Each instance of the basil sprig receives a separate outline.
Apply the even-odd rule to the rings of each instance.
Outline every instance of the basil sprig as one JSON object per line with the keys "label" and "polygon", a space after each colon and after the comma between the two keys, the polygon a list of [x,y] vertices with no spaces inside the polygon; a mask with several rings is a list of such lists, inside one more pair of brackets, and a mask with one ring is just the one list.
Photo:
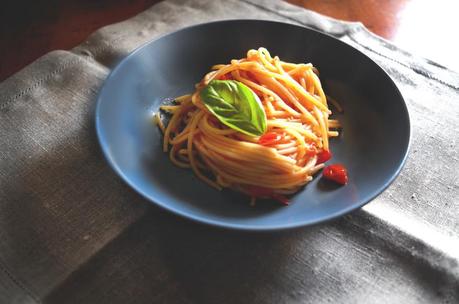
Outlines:
{"label": "basil sprig", "polygon": [[222,123],[231,128],[238,131],[251,136],[259,136],[265,134],[267,127],[267,118],[260,100],[256,94],[247,86],[240,82],[232,80],[214,80],[201,90],[200,95],[201,99],[209,111],[213,113],[218,119]]}

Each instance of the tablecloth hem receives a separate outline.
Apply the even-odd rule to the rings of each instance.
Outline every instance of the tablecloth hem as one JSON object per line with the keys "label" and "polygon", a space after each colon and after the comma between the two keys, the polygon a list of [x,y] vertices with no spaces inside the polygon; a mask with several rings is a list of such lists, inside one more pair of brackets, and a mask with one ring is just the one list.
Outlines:
{"label": "tablecloth hem", "polygon": [[8,107],[18,99],[22,97],[52,78],[52,77],[61,73],[67,69],[82,61],[90,63],[100,69],[106,70],[109,68],[97,61],[86,58],[85,54],[79,54],[75,52],[64,50],[54,50],[40,57],[33,62],[5,80],[0,85],[0,90],[11,91],[16,84],[17,80],[23,77],[21,75],[34,74],[30,72],[37,68],[43,62],[54,57],[60,57],[63,55],[75,55],[70,58],[62,62],[54,69],[35,80],[22,89],[10,98],[6,99],[0,101],[0,111],[6,111]]}
{"label": "tablecloth hem", "polygon": [[0,276],[3,272],[5,278],[7,279],[12,283],[15,285],[29,297],[37,304],[41,304],[42,302],[37,295],[32,292],[28,287],[9,270],[8,269],[2,259],[0,259]]}

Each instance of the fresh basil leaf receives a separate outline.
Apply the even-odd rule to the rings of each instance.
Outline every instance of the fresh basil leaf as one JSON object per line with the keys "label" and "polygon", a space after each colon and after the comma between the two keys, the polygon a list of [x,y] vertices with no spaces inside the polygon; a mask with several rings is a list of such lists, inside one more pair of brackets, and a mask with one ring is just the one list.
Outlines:
{"label": "fresh basil leaf", "polygon": [[232,80],[214,80],[201,90],[200,95],[201,99],[209,111],[217,117],[219,121],[231,128],[251,136],[259,136],[265,133],[267,128],[267,118],[260,100],[256,94],[247,86],[240,82]]}

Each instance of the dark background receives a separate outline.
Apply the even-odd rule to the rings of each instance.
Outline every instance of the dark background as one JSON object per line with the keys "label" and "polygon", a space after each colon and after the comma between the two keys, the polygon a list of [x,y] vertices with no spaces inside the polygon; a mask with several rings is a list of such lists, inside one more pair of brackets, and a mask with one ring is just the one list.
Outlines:
{"label": "dark background", "polygon": [[[102,26],[127,19],[143,11],[160,0],[15,0],[0,1],[0,82],[47,52],[57,49],[70,49],[85,40],[87,36]],[[360,21],[369,29],[375,33],[398,44],[403,48],[447,65],[451,63],[452,67],[459,71],[459,64],[455,58],[459,50],[459,46],[447,42],[452,40],[448,29],[459,28],[459,18],[450,15],[458,11],[459,7],[457,0],[444,0],[434,1],[412,0],[286,0],[289,2],[335,18],[351,21]]]}
{"label": "dark background", "polygon": [[0,81],[4,79],[49,51],[57,49],[69,49],[81,43],[92,32],[105,25],[124,20],[146,9],[160,0],[68,0],[64,1],[50,0],[31,0],[27,1],[21,0],[15,1],[8,0],[0,8]]}

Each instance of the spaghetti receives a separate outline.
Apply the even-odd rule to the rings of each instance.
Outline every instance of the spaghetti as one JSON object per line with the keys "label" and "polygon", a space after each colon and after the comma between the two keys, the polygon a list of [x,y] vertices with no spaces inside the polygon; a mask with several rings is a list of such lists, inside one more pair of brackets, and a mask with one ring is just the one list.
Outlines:
{"label": "spaghetti", "polygon": [[[257,50],[249,50],[246,58],[232,61],[228,64],[215,65],[196,87],[194,94],[177,97],[174,105],[164,105],[160,109],[172,115],[166,127],[162,124],[160,113],[156,113],[156,119],[164,134],[163,149],[168,152],[172,162],[182,168],[191,168],[200,179],[216,189],[229,188],[248,194],[253,202],[258,198],[273,198],[287,203],[286,196],[294,193],[311,180],[316,172],[324,167],[322,153],[329,153],[329,138],[338,136],[339,121],[328,118],[332,114],[327,104],[327,99],[318,76],[318,70],[311,64],[295,64],[282,61],[277,57],[272,57],[264,47]],[[260,136],[251,136],[244,134],[221,123],[206,107],[200,97],[200,91],[213,80],[234,80],[242,83],[248,87],[259,97],[267,117],[267,132]]]}

